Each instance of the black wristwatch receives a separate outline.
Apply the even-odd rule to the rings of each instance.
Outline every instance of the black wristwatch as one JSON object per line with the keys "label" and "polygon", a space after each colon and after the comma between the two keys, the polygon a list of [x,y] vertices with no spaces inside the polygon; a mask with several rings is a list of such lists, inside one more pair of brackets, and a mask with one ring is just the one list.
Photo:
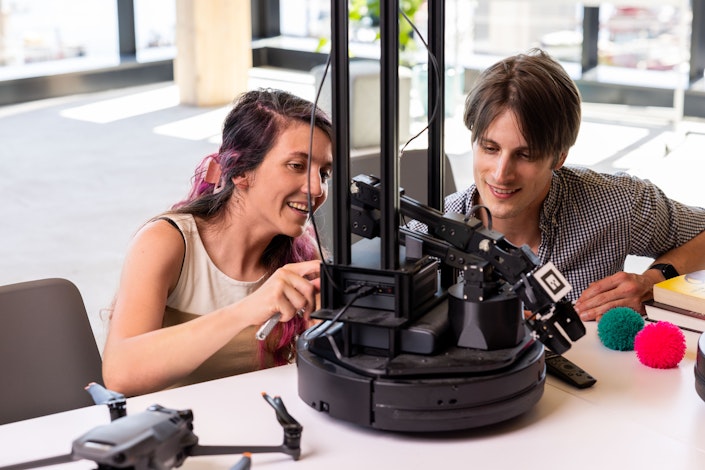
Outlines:
{"label": "black wristwatch", "polygon": [[663,275],[665,279],[670,279],[679,276],[678,272],[673,265],[669,264],[661,263],[657,263],[659,264],[654,264],[649,267],[649,269],[656,269],[660,271]]}

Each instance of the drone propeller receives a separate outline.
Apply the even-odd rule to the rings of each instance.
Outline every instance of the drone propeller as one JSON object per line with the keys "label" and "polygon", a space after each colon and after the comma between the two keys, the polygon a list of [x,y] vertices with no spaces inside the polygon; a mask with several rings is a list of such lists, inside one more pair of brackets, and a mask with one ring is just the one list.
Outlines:
{"label": "drone propeller", "polygon": [[286,428],[289,427],[296,428],[300,431],[303,430],[301,426],[288,412],[280,396],[271,397],[264,392],[261,393],[263,397],[272,407],[275,411],[278,420],[281,425]]}
{"label": "drone propeller", "polygon": [[94,382],[92,382],[85,387],[85,389],[91,396],[95,404],[104,404],[108,406],[110,413],[111,421],[126,416],[126,398],[123,394],[107,389],[101,385]]}

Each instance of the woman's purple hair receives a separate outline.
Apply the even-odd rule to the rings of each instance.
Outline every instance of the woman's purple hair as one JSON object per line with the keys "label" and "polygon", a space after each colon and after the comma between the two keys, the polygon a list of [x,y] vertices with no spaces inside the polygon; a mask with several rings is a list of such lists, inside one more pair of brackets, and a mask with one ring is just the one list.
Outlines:
{"label": "woman's purple hair", "polygon": [[[244,176],[258,167],[283,131],[294,123],[311,124],[320,129],[332,140],[333,134],[331,121],[325,113],[308,101],[285,91],[269,89],[261,89],[246,92],[238,97],[223,124],[222,141],[219,151],[204,158],[195,170],[192,186],[187,197],[172,207],[172,212],[192,214],[210,221],[222,213],[236,189],[233,183],[233,178]],[[270,275],[280,267],[286,264],[319,258],[318,246],[312,226],[307,225],[302,235],[294,238],[283,235],[275,236],[265,250],[261,260]],[[296,316],[290,322],[282,323],[260,345],[261,359],[264,365],[264,352],[271,352],[276,366],[290,362],[295,337],[304,331],[306,326],[303,318]],[[211,177],[214,165],[216,178]]]}

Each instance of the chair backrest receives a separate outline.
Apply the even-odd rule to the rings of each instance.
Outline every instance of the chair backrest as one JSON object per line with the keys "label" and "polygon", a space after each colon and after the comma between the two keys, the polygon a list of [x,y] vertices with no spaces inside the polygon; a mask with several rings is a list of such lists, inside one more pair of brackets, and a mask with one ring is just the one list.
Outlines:
{"label": "chair backrest", "polygon": [[102,383],[102,361],[81,295],[76,286],[68,280],[55,278],[30,281],[0,287],[0,424],[12,422],[93,405],[93,400],[83,388],[91,382]]}

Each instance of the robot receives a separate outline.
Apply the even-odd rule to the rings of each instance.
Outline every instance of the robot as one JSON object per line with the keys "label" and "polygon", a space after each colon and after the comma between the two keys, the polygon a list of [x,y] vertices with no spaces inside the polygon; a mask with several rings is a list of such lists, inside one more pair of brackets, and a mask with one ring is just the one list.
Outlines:
{"label": "robot", "polygon": [[544,345],[559,355],[570,348],[571,342],[585,335],[585,328],[570,302],[563,299],[572,287],[551,262],[542,266],[527,246],[516,247],[471,214],[444,214],[404,195],[400,188],[400,213],[427,227],[426,232],[400,227],[400,269],[379,269],[380,180],[370,175],[357,175],[350,184],[352,232],[364,238],[353,245],[355,263],[322,266],[322,309],[312,315],[324,322],[304,333],[298,341],[298,393],[302,400],[314,408],[339,419],[382,430],[422,432],[475,428],[503,421],[528,411],[542,397],[546,373]]}

